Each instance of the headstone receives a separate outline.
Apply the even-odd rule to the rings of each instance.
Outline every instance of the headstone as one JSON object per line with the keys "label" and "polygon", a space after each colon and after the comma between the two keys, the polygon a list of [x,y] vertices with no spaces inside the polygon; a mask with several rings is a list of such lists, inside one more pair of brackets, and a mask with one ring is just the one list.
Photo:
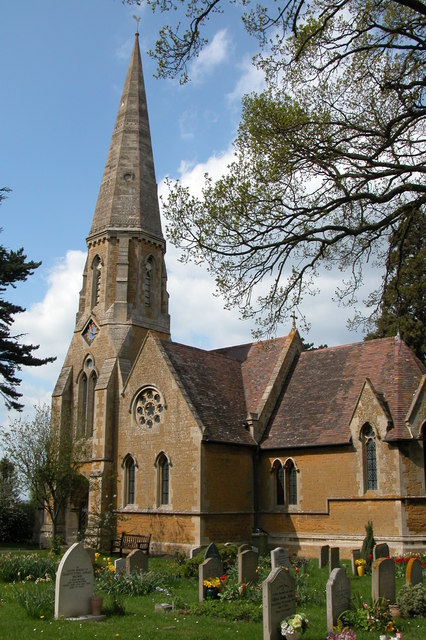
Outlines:
{"label": "headstone", "polygon": [[390,554],[389,547],[387,543],[379,543],[381,544],[376,544],[373,548],[373,561],[378,559],[381,558],[389,558]]}
{"label": "headstone", "polygon": [[94,572],[92,563],[89,555],[84,548],[82,543],[74,543],[67,551],[62,558],[58,568],[56,576],[55,595],[55,619],[90,615],[91,611],[90,599],[93,594],[94,578]]}
{"label": "headstone", "polygon": [[238,548],[238,554],[242,553],[243,552],[248,550],[252,551],[253,549],[254,548],[250,545],[245,543],[245,544],[240,545]]}
{"label": "headstone", "polygon": [[142,572],[146,572],[148,569],[148,556],[144,552],[139,549],[135,549],[125,558],[126,566],[126,571],[128,575],[135,573]]}
{"label": "headstone", "polygon": [[391,603],[395,603],[395,564],[393,559],[379,558],[372,563],[372,598],[374,602],[382,598],[386,599]]}
{"label": "headstone", "polygon": [[199,546],[191,548],[190,553],[190,558],[193,558],[204,549],[205,549],[205,546]]}
{"label": "headstone", "polygon": [[210,558],[215,558],[220,560],[220,555],[216,545],[214,543],[210,543],[206,549],[204,556],[204,560],[206,560]]}
{"label": "headstone", "polygon": [[329,549],[330,549],[329,545],[324,545],[319,548],[319,568],[323,568],[326,567],[329,561]]}
{"label": "headstone", "polygon": [[252,550],[246,550],[238,554],[238,580],[239,584],[244,584],[248,582],[256,582],[258,576],[257,572],[258,564],[258,554]]}
{"label": "headstone", "polygon": [[219,577],[223,575],[223,565],[221,560],[217,558],[211,557],[204,561],[199,567],[199,600],[200,602],[204,601],[205,597],[205,588],[203,582],[210,578],[214,578]]}
{"label": "headstone", "polygon": [[359,549],[353,549],[351,553],[351,563],[352,573],[353,575],[357,575],[357,566],[355,563],[355,561],[361,558],[361,550]]}
{"label": "headstone", "polygon": [[339,568],[340,560],[340,554],[339,547],[331,547],[329,551],[329,572],[331,573],[334,569]]}
{"label": "headstone", "polygon": [[350,581],[346,574],[346,570],[343,568],[335,568],[331,573],[326,586],[327,614],[327,627],[328,631],[333,631],[333,626],[337,624],[337,619],[341,613],[351,607],[351,598]]}
{"label": "headstone", "polygon": [[93,565],[95,565],[96,561],[96,549],[95,549],[91,547],[84,546],[85,551],[87,552],[90,558]]}
{"label": "headstone", "polygon": [[408,560],[406,571],[406,583],[412,586],[423,582],[423,576],[422,565],[421,561],[417,558],[412,558]]}
{"label": "headstone", "polygon": [[114,563],[115,575],[119,576],[118,575],[126,573],[126,558],[119,558],[114,561]]}
{"label": "headstone", "polygon": [[281,567],[276,567],[269,575],[262,585],[263,626],[263,640],[278,640],[281,638],[280,623],[285,617],[290,616],[296,612],[296,599],[295,582],[293,576]]}
{"label": "headstone", "polygon": [[281,547],[277,547],[271,551],[271,568],[272,570],[278,567],[282,567],[290,569],[290,558],[288,549]]}

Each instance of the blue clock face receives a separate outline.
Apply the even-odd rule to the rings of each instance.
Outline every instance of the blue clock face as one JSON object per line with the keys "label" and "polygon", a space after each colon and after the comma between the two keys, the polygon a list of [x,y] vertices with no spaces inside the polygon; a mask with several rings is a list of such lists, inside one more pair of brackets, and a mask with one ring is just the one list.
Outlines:
{"label": "blue clock face", "polygon": [[85,332],[84,331],[84,336],[89,343],[93,342],[97,334],[97,328],[94,322],[92,320],[88,325]]}

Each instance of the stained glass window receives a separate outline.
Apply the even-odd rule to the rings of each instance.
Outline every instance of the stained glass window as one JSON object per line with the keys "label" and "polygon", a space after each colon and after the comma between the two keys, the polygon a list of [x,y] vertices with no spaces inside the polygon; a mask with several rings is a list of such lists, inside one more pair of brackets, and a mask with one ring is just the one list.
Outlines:
{"label": "stained glass window", "polygon": [[376,444],[375,435],[374,431],[370,425],[365,425],[363,432],[364,456],[364,469],[366,486],[366,490],[377,490],[378,481],[377,476],[377,467]]}
{"label": "stained glass window", "polygon": [[290,463],[287,468],[288,488],[288,500],[290,505],[297,505],[297,474],[296,469],[293,463]]}

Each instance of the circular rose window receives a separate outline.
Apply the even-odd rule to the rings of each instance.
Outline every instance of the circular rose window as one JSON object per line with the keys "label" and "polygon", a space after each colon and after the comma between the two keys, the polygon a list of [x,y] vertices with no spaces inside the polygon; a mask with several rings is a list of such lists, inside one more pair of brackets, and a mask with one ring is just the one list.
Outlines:
{"label": "circular rose window", "polygon": [[164,407],[159,393],[154,389],[149,388],[144,390],[138,395],[135,406],[135,417],[138,424],[151,428],[156,424],[160,423],[162,414]]}

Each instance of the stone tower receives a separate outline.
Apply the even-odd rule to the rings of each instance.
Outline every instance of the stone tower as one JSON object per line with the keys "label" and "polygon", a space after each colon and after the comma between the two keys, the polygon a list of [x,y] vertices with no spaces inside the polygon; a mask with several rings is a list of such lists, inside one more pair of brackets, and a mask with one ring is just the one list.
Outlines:
{"label": "stone tower", "polygon": [[69,540],[80,527],[76,513],[81,520],[88,508],[90,513],[104,511],[111,502],[117,443],[117,401],[148,330],[163,338],[170,339],[170,320],[168,309],[167,277],[164,258],[166,248],[161,226],[144,82],[138,37],[137,33],[113,132],[90,232],[87,238],[87,256],[73,337],[53,394],[52,413],[63,429],[72,428],[75,437],[86,437],[89,451],[88,458],[81,470],[88,482],[85,490],[76,499],[66,516],[65,533]]}

